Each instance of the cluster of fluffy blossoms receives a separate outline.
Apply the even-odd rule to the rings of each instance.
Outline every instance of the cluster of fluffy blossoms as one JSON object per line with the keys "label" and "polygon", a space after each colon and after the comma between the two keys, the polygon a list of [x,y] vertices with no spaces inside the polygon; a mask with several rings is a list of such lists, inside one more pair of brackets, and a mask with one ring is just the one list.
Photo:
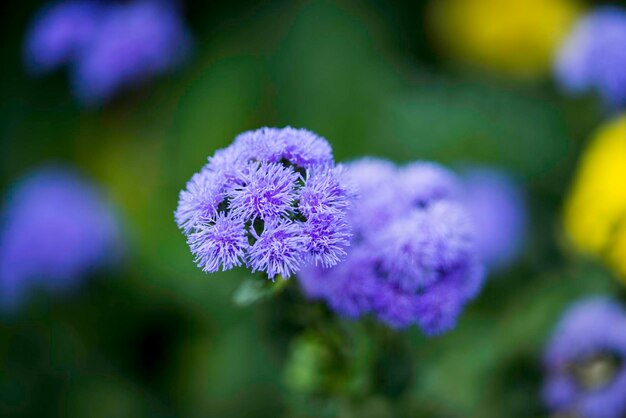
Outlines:
{"label": "cluster of fluffy blossoms", "polygon": [[626,312],[617,302],[603,298],[590,298],[576,303],[566,311],[558,325],[545,353],[544,363],[547,377],[544,388],[544,400],[551,411],[565,416],[572,416],[590,418],[622,418],[626,413]]}
{"label": "cluster of fluffy blossoms", "polygon": [[180,195],[176,218],[177,224],[187,236],[189,245],[199,267],[208,273],[245,265],[253,271],[265,272],[271,280],[277,276],[288,277],[296,273],[308,298],[324,301],[341,316],[352,318],[370,314],[392,327],[401,328],[416,324],[428,335],[437,334],[453,328],[466,303],[476,296],[483,283],[484,271],[470,213],[465,209],[461,182],[450,172],[436,164],[420,162],[400,167],[384,160],[365,159],[336,167],[328,141],[308,131],[288,127],[283,129],[265,128],[240,134],[232,145],[217,152],[200,172],[194,175]]}
{"label": "cluster of fluffy blossoms", "polygon": [[240,134],[230,146],[215,153],[201,171],[193,176],[181,193],[175,217],[178,225],[188,237],[188,243],[199,267],[208,272],[230,269],[244,264],[254,272],[264,272],[272,281],[276,276],[289,277],[307,263],[326,268],[336,265],[345,255],[352,234],[346,217],[351,195],[343,167],[334,164],[331,147],[326,140],[307,130],[288,127],[283,129],[265,128]]}
{"label": "cluster of fluffy blossoms", "polygon": [[298,276],[306,295],[311,298],[323,300],[340,315],[352,318],[370,314],[392,327],[401,328],[416,324],[428,335],[438,334],[453,328],[466,303],[476,296],[483,284],[484,272],[477,249],[473,227],[468,213],[459,202],[460,190],[459,180],[450,172],[433,163],[418,162],[400,168],[385,160],[365,159],[347,164],[348,173],[359,194],[350,211],[349,220],[353,233],[350,251],[345,261],[331,269],[312,267],[304,269]]}

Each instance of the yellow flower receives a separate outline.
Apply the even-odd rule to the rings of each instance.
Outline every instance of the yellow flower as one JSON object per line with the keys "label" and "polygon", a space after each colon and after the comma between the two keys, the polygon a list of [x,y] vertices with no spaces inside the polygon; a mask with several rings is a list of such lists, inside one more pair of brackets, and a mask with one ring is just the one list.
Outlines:
{"label": "yellow flower", "polygon": [[546,74],[550,69],[555,51],[581,11],[580,3],[576,0],[431,0],[432,29],[442,48],[456,58],[473,65],[498,72],[521,77],[534,77]]}
{"label": "yellow flower", "polygon": [[614,240],[611,246],[610,252],[608,254],[608,260],[622,280],[626,282],[626,216],[624,216],[615,231],[614,236]]}
{"label": "yellow flower", "polygon": [[569,197],[566,203],[564,217],[565,230],[572,243],[582,252],[600,257],[609,263],[622,277],[626,278],[626,114],[601,128],[584,153]]}

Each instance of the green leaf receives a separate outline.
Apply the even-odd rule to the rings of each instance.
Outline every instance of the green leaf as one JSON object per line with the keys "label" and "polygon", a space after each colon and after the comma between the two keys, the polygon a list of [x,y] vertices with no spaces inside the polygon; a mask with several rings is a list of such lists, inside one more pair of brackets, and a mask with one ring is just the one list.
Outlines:
{"label": "green leaf", "polygon": [[274,282],[257,278],[252,279],[247,279],[243,281],[233,294],[233,301],[236,305],[244,307],[251,305],[274,295],[284,289],[288,281],[284,279],[278,280]]}

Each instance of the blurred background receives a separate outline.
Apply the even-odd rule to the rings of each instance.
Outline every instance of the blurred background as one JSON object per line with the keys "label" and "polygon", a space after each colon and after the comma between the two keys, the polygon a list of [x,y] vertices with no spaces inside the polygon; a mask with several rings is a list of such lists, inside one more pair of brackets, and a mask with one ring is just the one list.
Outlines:
{"label": "blurred background", "polygon": [[[103,189],[120,219],[123,238],[117,267],[94,273],[71,293],[58,296],[34,289],[21,307],[0,317],[0,416],[13,417],[431,417],[548,417],[541,403],[541,352],[563,308],[582,296],[606,292],[624,300],[626,293],[610,269],[573,251],[563,235],[562,208],[587,141],[610,115],[594,95],[568,97],[557,87],[550,70],[555,47],[580,12],[604,2],[530,1],[499,16],[488,4],[480,11],[447,10],[443,0],[183,1],[177,6],[194,40],[188,58],[175,70],[123,91],[98,106],[84,106],[73,94],[66,70],[32,77],[24,64],[24,47],[29,27],[44,1],[3,2],[0,18],[2,70],[0,77],[0,188],[5,204],[12,185],[36,168],[50,163],[72,165]],[[525,196],[528,220],[520,253],[507,266],[492,270],[482,295],[469,306],[455,331],[429,340],[413,328],[398,334],[378,327],[375,340],[363,333],[368,321],[338,323],[344,339],[330,345],[306,326],[307,315],[329,315],[321,305],[310,304],[305,313],[296,281],[277,296],[250,306],[236,306],[231,295],[250,274],[242,269],[207,275],[196,267],[184,238],[173,221],[179,191],[215,150],[229,144],[236,134],[259,126],[307,127],[330,140],[337,162],[371,154],[396,161],[434,160],[461,172],[466,166],[487,166],[506,172]],[[498,32],[501,27],[520,29],[512,38],[474,34],[477,26]],[[530,21],[516,26],[504,19],[525,15]],[[479,19],[474,24],[457,20],[459,14]]]}

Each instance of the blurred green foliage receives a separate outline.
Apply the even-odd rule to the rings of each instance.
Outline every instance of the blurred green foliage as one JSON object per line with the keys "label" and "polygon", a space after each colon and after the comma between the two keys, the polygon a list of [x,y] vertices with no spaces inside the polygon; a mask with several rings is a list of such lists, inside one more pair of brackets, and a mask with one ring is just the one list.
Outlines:
{"label": "blurred green foliage", "polygon": [[[95,277],[73,296],[56,300],[39,293],[20,313],[0,319],[0,417],[251,417],[255,416],[320,417],[527,417],[545,414],[540,405],[541,349],[562,308],[581,296],[598,293],[625,294],[603,268],[572,256],[560,242],[560,207],[585,138],[603,117],[592,100],[563,100],[548,81],[514,83],[446,65],[428,46],[424,29],[424,2],[372,0],[286,2],[245,0],[236,2],[186,1],[186,15],[197,38],[195,55],[185,70],[125,95],[101,110],[82,110],[73,102],[63,73],[40,79],[27,78],[20,61],[23,32],[40,2],[11,2],[3,6],[0,90],[0,185],[6,186],[33,167],[52,160],[73,163],[103,183],[123,217],[128,240],[124,265],[115,273]],[[280,292],[249,307],[234,306],[231,295],[249,275],[241,270],[207,276],[197,269],[172,216],[181,187],[215,149],[226,146],[237,133],[261,125],[308,127],[329,139],[339,161],[370,154],[401,161],[428,159],[450,164],[486,163],[507,168],[521,180],[529,196],[532,225],[526,250],[517,265],[492,276],[480,298],[467,310],[456,331],[428,340],[414,329],[399,334],[367,320],[355,322],[336,319],[320,304],[304,303],[293,280]]]}

